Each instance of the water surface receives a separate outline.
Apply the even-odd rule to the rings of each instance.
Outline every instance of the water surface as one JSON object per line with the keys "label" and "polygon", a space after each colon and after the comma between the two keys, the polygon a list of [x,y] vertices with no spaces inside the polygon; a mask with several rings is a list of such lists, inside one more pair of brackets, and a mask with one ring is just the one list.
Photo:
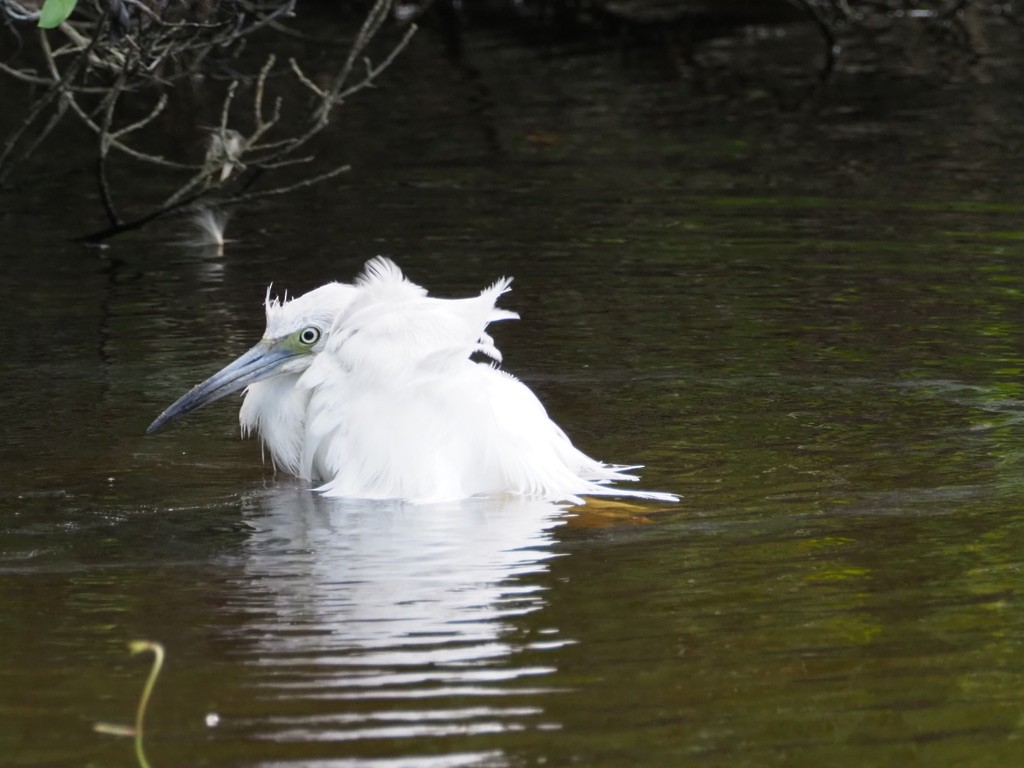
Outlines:
{"label": "water surface", "polygon": [[[758,765],[1009,766],[1024,758],[1020,492],[1022,424],[1020,305],[1023,290],[1019,65],[993,57],[924,77],[911,68],[864,67],[856,48],[811,107],[797,103],[812,81],[723,76],[711,93],[604,54],[544,57],[509,40],[477,37],[469,70],[445,64],[426,35],[379,92],[352,106],[334,138],[356,168],[340,182],[237,213],[226,257],[176,244],[182,226],[174,221],[89,251],[64,240],[91,227],[88,204],[70,213],[32,204],[57,190],[36,188],[1,221],[5,269],[0,524],[0,748],[9,766],[133,765],[130,742],[92,733],[94,721],[130,722],[148,665],[125,652],[130,639],[159,640],[169,655],[148,718],[147,750],[154,766]],[[469,295],[506,272],[517,277],[506,304],[524,317],[495,333],[509,369],[530,383],[580,447],[604,460],[645,462],[644,485],[684,494],[678,507],[576,512],[540,503],[479,501],[433,509],[322,500],[262,463],[258,445],[237,439],[236,402],[219,403],[151,438],[143,430],[170,401],[258,339],[266,284],[296,292],[352,274],[374,253],[394,255],[414,279],[443,295]]]}

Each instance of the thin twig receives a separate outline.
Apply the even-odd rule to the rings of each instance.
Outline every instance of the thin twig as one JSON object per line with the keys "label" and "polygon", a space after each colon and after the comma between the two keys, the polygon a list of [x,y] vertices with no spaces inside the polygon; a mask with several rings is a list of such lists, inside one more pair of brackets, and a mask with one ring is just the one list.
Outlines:
{"label": "thin twig", "polygon": [[[113,16],[104,0],[81,0],[75,14],[53,33],[40,32],[37,39],[43,65],[40,70],[0,62],[0,74],[47,90],[31,104],[26,120],[0,146],[0,180],[11,171],[3,163],[17,152],[25,157],[48,136],[64,114],[84,124],[97,137],[95,175],[109,225],[80,239],[95,242],[139,227],[212,197],[231,205],[289,193],[335,177],[351,169],[348,163],[291,183],[255,189],[268,172],[304,164],[313,172],[316,156],[304,148],[325,129],[336,107],[353,94],[371,86],[407,46],[416,30],[411,25],[375,64],[369,48],[390,18],[394,0],[375,0],[343,57],[318,86],[295,58],[282,68],[273,54],[267,57],[255,74],[236,72],[225,88],[206,157],[200,164],[147,151],[140,139],[169,105],[169,89],[183,78],[209,70],[213,56],[222,67],[244,50],[247,35],[260,28],[278,27],[280,19],[294,12],[295,0],[223,0],[197,19],[195,7],[183,20],[177,6],[154,5],[146,0],[123,0],[120,36],[114,39],[109,34]],[[152,209],[136,216],[122,216],[109,172],[122,157],[150,166],[186,172]],[[304,112],[289,116],[299,128],[290,134],[281,128],[282,116],[295,100],[291,94],[271,96],[271,78],[288,70],[313,98]],[[133,103],[151,103],[150,111],[121,125],[131,92]],[[240,119],[242,87],[252,88],[251,121]],[[4,13],[9,17],[22,0],[0,0]],[[53,111],[41,133],[33,130],[49,109]],[[27,154],[24,148],[29,135],[34,137]],[[237,129],[240,124],[251,125],[248,131]]]}
{"label": "thin twig", "polygon": [[165,94],[161,94],[160,98],[148,115],[135,122],[125,126],[115,131],[111,132],[111,137],[118,138],[141,129],[150,123],[162,113],[168,102],[168,96]]}
{"label": "thin twig", "polygon": [[109,221],[113,225],[119,224],[121,220],[116,211],[106,172],[106,162],[110,145],[115,136],[111,130],[116,105],[127,78],[127,71],[123,70],[117,81],[113,85],[103,103],[103,116],[99,138],[99,150],[97,158],[97,178],[101,195],[101,200]]}
{"label": "thin twig", "polygon": [[219,202],[224,205],[233,205],[258,199],[286,194],[297,190],[317,184],[351,170],[351,165],[345,164],[330,171],[289,185],[225,198]]}
{"label": "thin twig", "polygon": [[[82,108],[71,90],[63,86],[63,80],[56,66],[46,34],[41,29],[40,34],[41,44],[47,64],[55,81],[55,87],[58,88],[63,101],[77,114],[81,121],[85,124],[99,136],[102,132],[101,128]],[[111,146],[138,160],[170,168],[185,169],[194,169],[196,166],[168,160],[164,157],[143,152],[125,144],[118,139],[114,138],[109,141]],[[80,65],[82,58],[74,63]],[[97,28],[98,34],[102,29]]]}
{"label": "thin twig", "polygon": [[25,149],[22,153],[23,158],[30,158],[38,148],[45,140],[56,126],[62,119],[66,113],[66,107],[63,103],[58,103],[46,125],[36,135],[34,139]]}
{"label": "thin twig", "polygon": [[222,104],[221,119],[219,127],[219,132],[222,140],[226,134],[231,104],[233,100],[238,87],[239,81],[236,79],[229,84],[225,97]]}
{"label": "thin twig", "polygon": [[291,68],[301,83],[307,87],[322,99],[328,99],[328,94],[308,78],[303,72],[294,58],[290,58],[289,61]]}
{"label": "thin twig", "polygon": [[335,97],[336,101],[342,101],[349,96],[364,88],[372,86],[374,81],[383,71],[389,67],[409,43],[419,28],[413,23],[408,28],[398,43],[378,66],[368,66],[367,76],[360,82],[344,90]]}
{"label": "thin twig", "polygon": [[254,96],[254,106],[255,126],[257,130],[264,124],[263,111],[263,105],[266,81],[269,73],[276,61],[276,55],[270,54],[260,71],[257,80]]}

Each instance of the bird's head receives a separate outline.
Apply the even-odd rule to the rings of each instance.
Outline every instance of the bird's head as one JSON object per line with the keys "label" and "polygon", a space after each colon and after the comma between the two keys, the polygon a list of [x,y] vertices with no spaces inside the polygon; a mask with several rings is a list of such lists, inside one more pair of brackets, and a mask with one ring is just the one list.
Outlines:
{"label": "bird's head", "polygon": [[355,290],[354,286],[338,283],[329,283],[291,300],[271,299],[269,287],[265,301],[267,325],[262,339],[252,348],[221,370],[191,390],[166,409],[146,430],[151,434],[166,424],[218,399],[272,376],[301,373],[308,368],[316,354],[323,350],[335,318],[351,304]]}

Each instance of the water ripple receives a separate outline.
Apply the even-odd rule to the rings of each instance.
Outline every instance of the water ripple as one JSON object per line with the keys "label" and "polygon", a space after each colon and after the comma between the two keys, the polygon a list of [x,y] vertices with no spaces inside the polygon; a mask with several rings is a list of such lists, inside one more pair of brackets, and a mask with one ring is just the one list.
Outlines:
{"label": "water ripple", "polygon": [[[253,738],[285,744],[366,741],[385,743],[395,740],[497,735],[538,728],[555,729],[536,702],[557,688],[536,683],[557,670],[543,656],[572,642],[548,626],[534,630],[523,619],[545,607],[553,528],[562,523],[563,509],[550,504],[522,500],[474,501],[442,506],[415,506],[326,500],[283,484],[246,501],[246,517],[254,532],[246,543],[243,574],[235,583],[233,609],[241,615],[234,644],[236,656],[251,667],[251,695],[259,709],[234,719],[232,726],[252,733]],[[494,754],[475,752],[466,764],[485,764]],[[458,756],[446,756],[442,762],[422,762],[423,766],[460,764]],[[531,705],[509,705],[527,694]],[[403,758],[402,765],[420,765],[416,761]]]}

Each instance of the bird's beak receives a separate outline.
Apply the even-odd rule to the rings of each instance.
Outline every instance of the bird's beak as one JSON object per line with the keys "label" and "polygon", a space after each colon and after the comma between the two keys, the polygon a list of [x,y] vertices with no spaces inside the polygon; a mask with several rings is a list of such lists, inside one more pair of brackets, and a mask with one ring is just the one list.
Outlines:
{"label": "bird's beak", "polygon": [[166,424],[225,396],[238,391],[251,384],[273,375],[280,365],[287,360],[300,354],[293,348],[267,340],[262,341],[224,368],[185,394],[158,416],[146,430],[147,434],[155,432]]}

